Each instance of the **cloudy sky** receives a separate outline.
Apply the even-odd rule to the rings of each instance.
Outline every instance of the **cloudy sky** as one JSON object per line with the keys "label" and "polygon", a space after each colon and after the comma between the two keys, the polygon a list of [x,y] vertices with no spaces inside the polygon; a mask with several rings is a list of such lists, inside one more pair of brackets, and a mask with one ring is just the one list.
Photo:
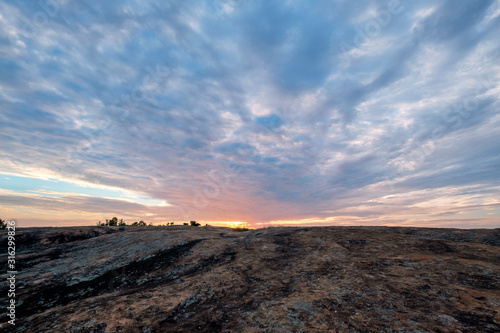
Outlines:
{"label": "cloudy sky", "polygon": [[17,219],[20,225],[89,225],[116,215],[131,223],[140,219],[155,223],[196,220],[209,223],[244,222],[253,227],[273,225],[396,225],[459,227],[500,227],[500,38],[500,1],[348,1],[255,1],[251,0],[175,1],[78,1],[58,0],[24,1],[0,1],[0,219]]}

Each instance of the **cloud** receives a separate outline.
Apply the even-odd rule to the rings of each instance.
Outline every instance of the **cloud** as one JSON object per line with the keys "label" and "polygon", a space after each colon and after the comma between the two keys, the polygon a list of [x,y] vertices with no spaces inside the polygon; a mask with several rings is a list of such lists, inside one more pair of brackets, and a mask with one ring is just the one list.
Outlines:
{"label": "cloud", "polygon": [[[31,177],[50,173],[56,179],[68,179],[142,194],[159,202],[170,202],[171,207],[149,207],[139,200],[128,204],[99,192],[84,196],[34,197],[35,185],[28,192],[3,193],[0,202],[7,205],[0,213],[20,214],[20,207],[36,206],[40,215],[45,204],[48,211],[78,211],[81,216],[110,213],[106,206],[129,212],[134,218],[147,213],[168,219],[230,220],[257,223],[284,221],[343,223],[339,220],[378,223],[384,218],[392,223],[417,223],[423,198],[416,194],[428,189],[428,196],[460,198],[469,195],[442,189],[476,186],[475,193],[485,199],[498,196],[499,138],[499,45],[496,36],[500,22],[498,1],[455,2],[395,1],[375,5],[371,2],[321,1],[312,6],[308,1],[187,1],[169,4],[160,1],[84,2],[75,3],[52,0],[26,4],[12,1],[0,3],[0,141],[1,173]],[[461,201],[456,206],[434,207],[425,223],[448,225],[453,217],[462,225],[494,219],[497,215],[459,215],[471,202]],[[379,198],[405,196],[406,203],[400,206]],[[476,209],[490,212],[488,204],[478,204]],[[50,191],[64,192],[59,184]]]}

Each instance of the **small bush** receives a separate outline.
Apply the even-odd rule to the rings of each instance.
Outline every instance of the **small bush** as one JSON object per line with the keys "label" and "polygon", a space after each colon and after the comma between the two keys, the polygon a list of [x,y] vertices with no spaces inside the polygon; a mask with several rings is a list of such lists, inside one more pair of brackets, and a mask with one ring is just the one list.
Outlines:
{"label": "small bush", "polygon": [[117,226],[118,224],[118,218],[116,217],[114,217],[110,220],[106,219],[106,225],[109,226]]}

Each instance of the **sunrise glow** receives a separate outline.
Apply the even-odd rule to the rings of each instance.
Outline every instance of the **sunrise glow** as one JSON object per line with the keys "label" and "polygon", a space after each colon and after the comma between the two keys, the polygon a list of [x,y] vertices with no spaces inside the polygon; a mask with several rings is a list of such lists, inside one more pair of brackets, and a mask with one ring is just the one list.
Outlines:
{"label": "sunrise glow", "polygon": [[165,4],[132,1],[83,4],[61,1],[49,8],[41,1],[27,6],[19,1],[0,2],[0,155],[0,219],[17,219],[22,226],[92,225],[115,216],[130,222],[142,220],[158,226],[175,220],[178,225],[193,220],[206,224],[256,228],[269,226],[382,225],[488,228],[500,227],[500,72],[498,28],[500,1],[438,3],[431,1],[362,3],[345,1],[323,1],[312,7],[308,1],[224,1]]}

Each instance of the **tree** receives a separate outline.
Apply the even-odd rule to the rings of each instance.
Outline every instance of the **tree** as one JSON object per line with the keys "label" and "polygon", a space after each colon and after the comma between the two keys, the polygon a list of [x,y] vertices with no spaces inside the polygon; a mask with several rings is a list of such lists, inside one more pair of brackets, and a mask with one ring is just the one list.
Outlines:
{"label": "tree", "polygon": [[188,226],[186,225],[190,225],[186,222],[184,222],[183,225]]}
{"label": "tree", "polygon": [[135,222],[130,225],[134,226],[146,226],[146,223],[142,220],[138,221],[140,222]]}
{"label": "tree", "polygon": [[190,221],[190,225],[193,226],[200,226],[200,223],[198,223],[195,221]]}
{"label": "tree", "polygon": [[127,225],[123,219],[124,218],[121,218],[118,223],[118,226],[127,226]]}
{"label": "tree", "polygon": [[106,225],[109,226],[116,226],[118,225],[118,221],[117,217],[114,217],[110,220],[106,219]]}
{"label": "tree", "polygon": [[5,221],[5,220],[0,219],[0,229],[5,229],[7,226],[6,222]]}

